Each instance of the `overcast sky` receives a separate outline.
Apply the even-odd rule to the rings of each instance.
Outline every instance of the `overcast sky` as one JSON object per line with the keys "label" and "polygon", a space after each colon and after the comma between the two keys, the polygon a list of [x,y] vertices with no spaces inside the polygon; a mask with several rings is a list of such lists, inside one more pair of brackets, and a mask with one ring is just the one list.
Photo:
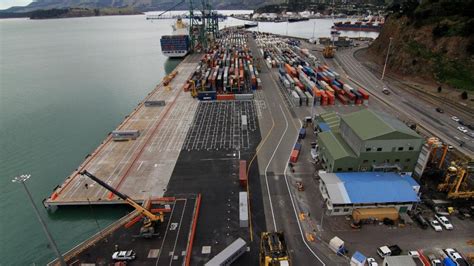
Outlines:
{"label": "overcast sky", "polygon": [[25,6],[32,2],[32,0],[0,0],[0,9],[6,9],[13,6]]}

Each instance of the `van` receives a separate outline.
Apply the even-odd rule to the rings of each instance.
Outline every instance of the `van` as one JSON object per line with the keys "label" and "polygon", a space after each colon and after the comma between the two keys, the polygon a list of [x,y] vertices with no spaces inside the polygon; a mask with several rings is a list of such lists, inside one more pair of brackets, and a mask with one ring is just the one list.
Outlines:
{"label": "van", "polygon": [[384,246],[377,248],[377,253],[382,259],[388,256],[391,256],[391,251],[388,246]]}

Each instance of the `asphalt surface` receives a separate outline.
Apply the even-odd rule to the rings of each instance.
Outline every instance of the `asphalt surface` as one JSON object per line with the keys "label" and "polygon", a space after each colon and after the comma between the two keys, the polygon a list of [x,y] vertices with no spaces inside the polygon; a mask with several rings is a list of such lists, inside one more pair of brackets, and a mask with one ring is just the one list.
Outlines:
{"label": "asphalt surface", "polygon": [[[174,203],[170,203],[171,212],[165,214],[165,219],[164,223],[157,223],[155,227],[155,234],[157,235],[150,239],[141,238],[137,236],[143,223],[139,221],[129,228],[121,226],[110,234],[106,235],[100,235],[101,239],[68,261],[69,264],[85,264],[92,263],[98,265],[108,265],[114,263],[112,259],[112,254],[117,250],[133,250],[136,254],[136,259],[127,263],[127,265],[154,265],[158,266],[173,265],[182,265],[184,261],[186,252],[188,247],[188,240],[195,210],[196,195],[188,195],[187,197],[176,200]],[[163,205],[157,206],[152,206],[152,208],[163,208]]]}
{"label": "asphalt surface", "polygon": [[[373,73],[359,62],[354,56],[354,52],[365,47],[354,49],[344,49],[336,52],[335,59],[328,59],[324,61],[331,67],[344,76],[364,86],[369,93],[383,101],[391,110],[394,113],[409,119],[422,126],[444,141],[454,146],[466,154],[472,157],[474,156],[474,139],[456,129],[460,126],[456,121],[451,119],[451,116],[457,116],[463,118],[463,116],[455,113],[438,113],[435,109],[438,107],[446,108],[443,106],[436,106],[413,95],[406,90],[399,88],[396,84],[385,81],[381,81],[380,78]],[[382,93],[382,87],[386,87],[392,92],[389,96]],[[462,147],[459,145],[461,141],[464,143]],[[472,117],[466,117],[466,119],[472,119]]]}
{"label": "asphalt surface", "polygon": [[[242,255],[233,265],[258,265],[258,252],[259,238],[255,233],[251,242],[250,227],[240,227],[239,220],[239,191],[247,191],[239,185],[239,160],[245,160],[250,161],[260,140],[260,133],[258,125],[257,115],[253,101],[230,101],[228,102],[199,102],[197,113],[212,113],[215,117],[196,116],[186,138],[184,145],[177,162],[165,195],[173,195],[183,193],[200,193],[202,197],[201,204],[192,253],[191,265],[202,265],[220,252],[239,237],[245,240],[249,245],[250,251]],[[264,213],[260,211],[263,207],[260,184],[251,174],[249,178],[250,201],[252,212],[257,214],[252,216],[252,227],[261,230],[266,230]],[[248,130],[243,130],[237,121],[242,113],[248,116],[249,126]],[[202,252],[205,247],[210,247],[210,253],[206,254]],[[252,167],[258,167],[257,163]]]}
{"label": "asphalt surface", "polygon": [[[275,81],[272,70],[261,64],[260,77],[263,84],[263,89],[258,96],[266,102],[265,107],[259,120],[262,138],[262,143],[258,152],[258,163],[263,192],[266,222],[269,231],[283,231],[287,242],[291,261],[295,265],[337,265],[325,255],[330,252],[320,245],[308,242],[298,217],[298,207],[290,191],[290,185],[286,175],[288,171],[287,167],[290,153],[297,139],[298,132],[301,125],[297,114],[287,107],[291,104],[280,92],[279,86]],[[258,51],[254,40],[251,39],[249,45],[255,57],[260,58],[261,56]]]}

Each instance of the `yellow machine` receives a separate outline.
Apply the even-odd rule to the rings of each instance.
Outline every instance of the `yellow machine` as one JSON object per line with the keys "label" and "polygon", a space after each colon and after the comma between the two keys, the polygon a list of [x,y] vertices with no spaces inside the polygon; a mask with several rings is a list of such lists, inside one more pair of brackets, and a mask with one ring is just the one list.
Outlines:
{"label": "yellow machine", "polygon": [[193,98],[197,97],[197,92],[195,84],[195,81],[194,80],[190,80],[191,87],[190,92],[191,90],[191,95]]}
{"label": "yellow machine", "polygon": [[150,238],[156,234],[154,234],[155,230],[154,226],[158,221],[163,222],[164,220],[164,214],[161,212],[157,215],[154,214],[134,201],[128,196],[116,190],[107,184],[90,173],[85,170],[79,173],[88,177],[89,177],[100,185],[116,195],[125,201],[139,212],[139,214],[144,216],[143,226],[141,227],[139,236],[146,238]]}
{"label": "yellow machine", "polygon": [[448,167],[444,181],[438,185],[438,190],[448,192],[447,197],[453,199],[461,198],[466,199],[474,198],[474,188],[470,184],[469,177],[474,171],[474,162],[470,162],[466,164],[458,164],[452,161],[451,166]]}
{"label": "yellow machine", "polygon": [[333,58],[335,54],[335,47],[331,45],[328,45],[324,47],[323,52],[323,56],[326,58]]}
{"label": "yellow machine", "polygon": [[261,236],[260,251],[260,266],[289,266],[290,262],[289,255],[287,251],[287,248],[283,233],[281,232],[262,232]]}

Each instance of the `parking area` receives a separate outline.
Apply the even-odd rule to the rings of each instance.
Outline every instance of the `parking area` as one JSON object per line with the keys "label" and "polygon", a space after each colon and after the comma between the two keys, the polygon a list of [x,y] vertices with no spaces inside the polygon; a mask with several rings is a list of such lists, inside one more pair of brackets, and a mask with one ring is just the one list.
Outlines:
{"label": "parking area", "polygon": [[[253,101],[223,101],[207,102],[201,101],[196,111],[196,113],[181,150],[191,151],[196,150],[222,150],[226,149],[241,150],[248,150],[253,144],[250,136],[257,128],[257,109]],[[242,115],[247,116],[247,127],[242,126]]]}
{"label": "parking area", "polygon": [[[472,218],[460,219],[454,215],[447,216],[453,225],[454,229],[437,232],[431,227],[424,229],[413,219],[412,223],[389,225],[385,225],[381,222],[363,225],[358,230],[351,227],[352,220],[351,216],[329,216],[324,214],[324,202],[319,189],[319,178],[316,173],[321,169],[320,164],[315,162],[311,157],[311,143],[316,141],[316,136],[311,128],[311,123],[307,129],[307,137],[300,141],[302,148],[298,162],[293,165],[294,172],[287,173],[292,186],[292,192],[297,202],[298,208],[302,214],[300,218],[305,232],[314,234],[317,240],[311,244],[315,246],[326,246],[330,239],[336,236],[345,241],[345,245],[349,252],[349,258],[356,250],[368,257],[374,257],[380,264],[382,260],[376,253],[377,248],[384,245],[398,245],[402,250],[402,255],[411,250],[440,249],[452,248],[456,249],[465,256],[474,253],[474,247],[472,243],[474,236],[474,222]],[[434,217],[434,212],[427,206],[419,203],[418,208],[427,220]],[[305,188],[299,189],[299,183]]]}

